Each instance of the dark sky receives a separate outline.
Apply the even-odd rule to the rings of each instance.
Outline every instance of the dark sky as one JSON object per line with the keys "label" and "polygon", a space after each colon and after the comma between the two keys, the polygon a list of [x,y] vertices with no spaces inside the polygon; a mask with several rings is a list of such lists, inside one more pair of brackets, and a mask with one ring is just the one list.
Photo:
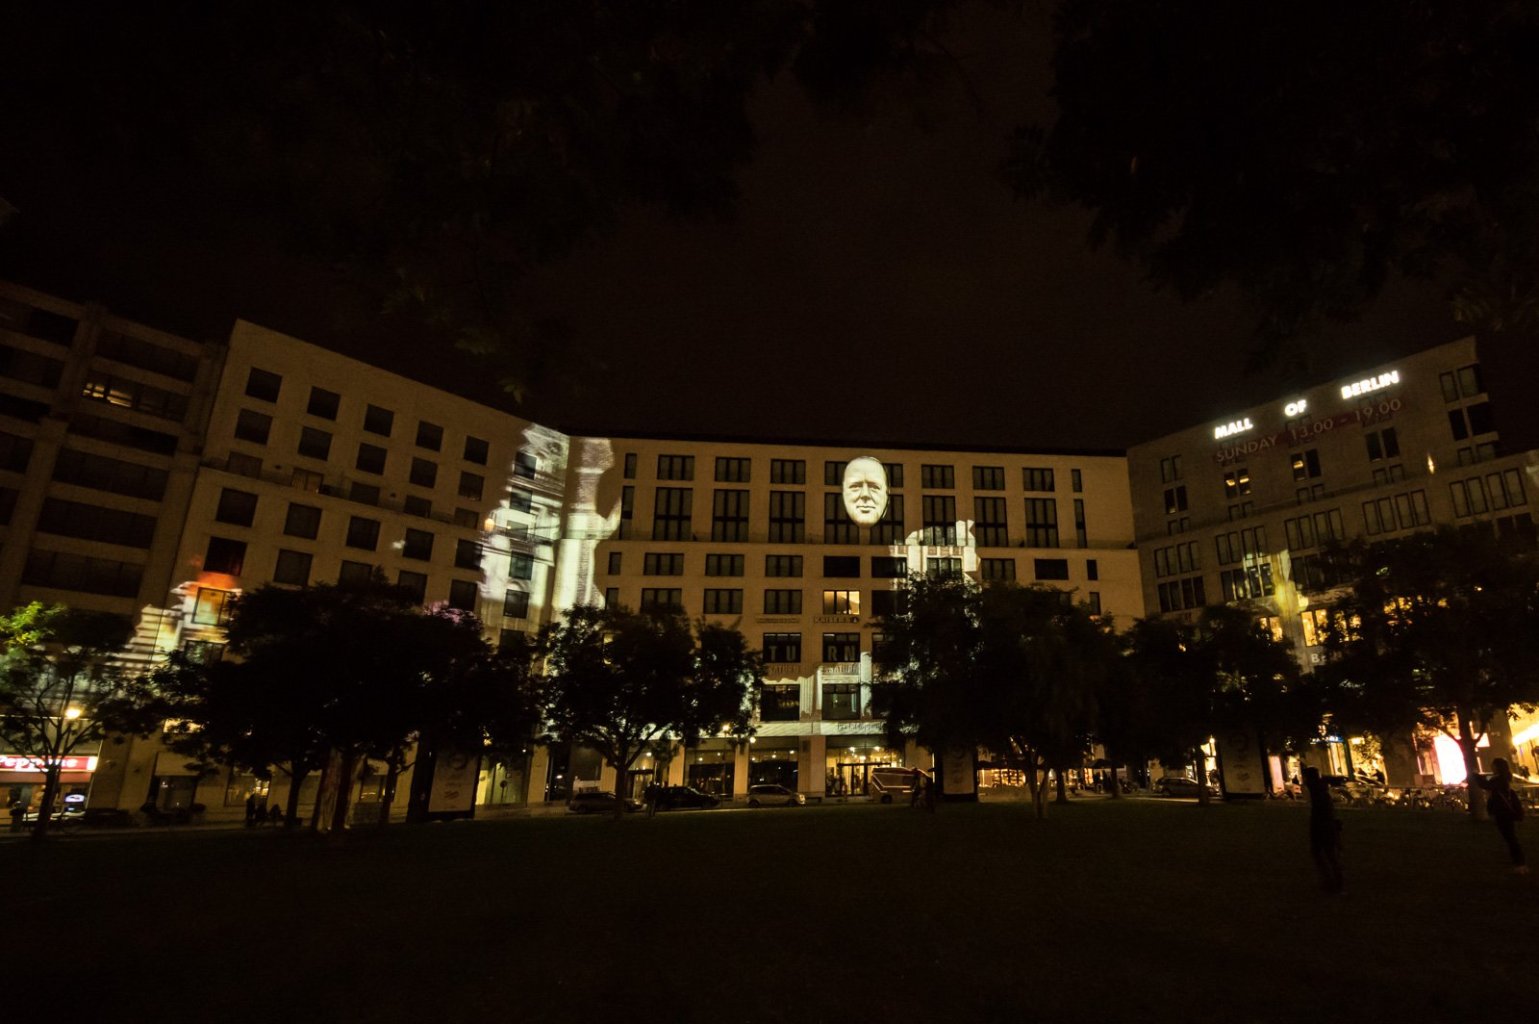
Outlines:
{"label": "dark sky", "polygon": [[[531,309],[570,320],[582,388],[546,390],[515,410],[572,431],[1023,447],[1119,448],[1274,397],[1299,382],[1268,371],[1247,374],[1251,318],[1237,302],[1222,296],[1192,306],[1149,290],[1134,267],[1084,244],[1087,215],[1014,200],[997,172],[1012,125],[1051,113],[1050,35],[1045,10],[1028,4],[1019,13],[967,7],[946,40],[967,75],[854,115],[817,109],[789,79],[767,86],[753,102],[758,151],[741,176],[741,200],[730,222],[675,222],[649,211],[626,216],[615,234],[544,270],[528,285]],[[0,232],[0,274],[76,299],[95,299],[162,328],[196,335],[219,332],[237,314],[449,388],[487,397],[473,359],[401,345],[396,328],[339,331],[332,307],[346,300],[327,267],[291,257],[237,210],[224,222],[195,222],[133,194],[132,176],[82,170],[76,181],[29,173],[26,158],[0,152],[0,194],[22,209],[22,218]],[[1363,321],[1306,341],[1315,381],[1460,336],[1437,297],[1402,285],[1384,298]],[[1529,345],[1509,339],[1482,346],[1498,382],[1527,379],[1535,368]],[[1525,435],[1536,414],[1510,402],[1502,426]]]}

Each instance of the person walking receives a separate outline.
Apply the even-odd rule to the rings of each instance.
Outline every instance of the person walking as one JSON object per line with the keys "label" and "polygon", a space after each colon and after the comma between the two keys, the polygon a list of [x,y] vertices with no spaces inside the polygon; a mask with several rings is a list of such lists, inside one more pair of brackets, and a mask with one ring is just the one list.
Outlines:
{"label": "person walking", "polygon": [[1523,816],[1522,804],[1512,787],[1512,774],[1509,762],[1504,758],[1496,758],[1492,763],[1493,773],[1489,780],[1478,774],[1472,774],[1469,781],[1487,792],[1487,810],[1500,835],[1506,844],[1515,874],[1528,874],[1524,852],[1517,839],[1515,825]]}
{"label": "person walking", "polygon": [[910,809],[917,809],[923,796],[924,778],[923,773],[917,767],[912,770],[910,802]]}
{"label": "person walking", "polygon": [[247,828],[252,827],[257,823],[258,807],[258,801],[254,791],[247,796],[245,803],[245,824]]}
{"label": "person walking", "polygon": [[1329,786],[1321,777],[1318,768],[1309,767],[1304,770],[1303,782],[1310,804],[1309,832],[1311,853],[1319,874],[1322,887],[1327,893],[1338,894],[1344,893],[1344,877],[1341,862],[1341,823],[1335,814]]}

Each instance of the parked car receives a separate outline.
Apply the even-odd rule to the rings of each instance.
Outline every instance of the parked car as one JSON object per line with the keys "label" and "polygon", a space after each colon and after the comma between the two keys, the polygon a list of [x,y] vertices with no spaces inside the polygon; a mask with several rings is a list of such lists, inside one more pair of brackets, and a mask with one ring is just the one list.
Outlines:
{"label": "parked car", "polygon": [[656,794],[656,806],[658,811],[678,809],[706,809],[718,807],[719,799],[690,786],[663,786]]}
{"label": "parked car", "polygon": [[806,799],[804,795],[777,784],[761,784],[750,786],[747,796],[748,807],[771,806],[798,806],[805,805]]}
{"label": "parked car", "polygon": [[[615,794],[607,792],[587,791],[574,794],[569,800],[567,806],[568,812],[577,814],[598,813],[614,814],[618,800]],[[623,805],[623,812],[634,812],[640,810],[642,806],[637,800],[624,800]]]}
{"label": "parked car", "polygon": [[1205,788],[1210,796],[1218,795],[1211,786],[1202,787],[1195,781],[1187,778],[1174,776],[1168,776],[1156,780],[1153,787],[1153,791],[1164,796],[1194,798],[1198,796],[1200,788]]}

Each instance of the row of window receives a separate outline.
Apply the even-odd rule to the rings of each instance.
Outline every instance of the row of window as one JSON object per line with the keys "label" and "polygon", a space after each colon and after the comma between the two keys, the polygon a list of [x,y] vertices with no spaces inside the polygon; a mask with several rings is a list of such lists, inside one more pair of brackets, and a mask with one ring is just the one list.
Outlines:
{"label": "row of window", "polygon": [[[685,554],[678,552],[647,552],[643,554],[642,576],[685,576]],[[729,553],[708,553],[705,560],[705,575],[709,577],[741,577],[745,575],[745,555]],[[804,555],[765,555],[764,576],[772,578],[802,578],[804,574]],[[861,578],[861,556],[825,556],[822,560],[821,578]],[[871,556],[869,577],[879,579],[900,579],[909,575],[909,563],[906,557]],[[1012,558],[984,558],[979,560],[979,576],[986,581],[1010,581],[1016,579],[1016,560]],[[1069,579],[1068,559],[1032,559],[1035,580],[1059,581]],[[962,560],[956,556],[925,559],[925,573],[932,576],[955,576],[962,574]],[[606,570],[611,576],[624,574],[624,557],[621,551],[610,551],[607,557]],[[1098,579],[1098,559],[1086,559],[1085,576],[1092,581]]]}
{"label": "row of window", "polygon": [[1451,483],[1450,487],[1455,516],[1463,517],[1525,505],[1527,501],[1520,471],[1515,468],[1498,473],[1487,474],[1484,478],[1478,476]]}
{"label": "row of window", "polygon": [[[664,481],[693,481],[695,477],[695,455],[662,454],[657,457],[656,479]],[[744,457],[716,457],[713,478],[718,482],[749,483],[752,478],[751,459]],[[807,482],[806,460],[772,459],[770,463],[770,483],[803,485]],[[952,465],[925,464],[921,466],[921,487],[925,489],[955,489],[955,471]],[[973,466],[972,470],[973,490],[1006,490],[1006,466]],[[1056,490],[1054,468],[1027,467],[1022,470],[1023,490],[1051,493]],[[847,461],[831,461],[824,462],[824,484],[841,488]],[[888,488],[895,489],[904,487],[904,466],[900,463],[883,463]],[[638,458],[637,453],[625,453],[622,473],[626,479],[636,479]],[[1072,490],[1077,493],[1083,490],[1082,470],[1070,469]]]}
{"label": "row of window", "polygon": [[[864,614],[875,619],[904,614],[908,594],[902,590],[876,590],[869,592],[870,601],[863,614],[862,591],[856,590],[826,590],[822,592],[821,614],[857,617]],[[703,588],[700,608],[704,614],[742,614],[744,610],[744,590],[737,588]],[[803,590],[767,589],[762,592],[762,615],[799,615],[804,613]],[[640,610],[681,613],[685,611],[682,588],[642,588],[639,604]],[[1093,614],[1101,613],[1100,592],[1090,590],[1084,598]],[[620,606],[619,588],[607,588],[605,595],[606,606]],[[776,657],[766,648],[766,661],[797,661],[799,657]],[[1064,600],[1072,600],[1075,594],[1064,590]],[[770,634],[777,636],[800,636],[796,634]]]}

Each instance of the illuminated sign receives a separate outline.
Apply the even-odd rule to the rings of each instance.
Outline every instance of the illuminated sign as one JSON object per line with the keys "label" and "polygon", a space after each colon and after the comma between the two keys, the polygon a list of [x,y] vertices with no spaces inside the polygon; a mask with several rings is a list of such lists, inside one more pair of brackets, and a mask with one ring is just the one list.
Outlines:
{"label": "illuminated sign", "polygon": [[[21,755],[0,755],[0,771],[43,773],[43,759]],[[67,756],[59,759],[60,770],[64,772],[91,772],[95,770],[98,760],[96,756]]]}
{"label": "illuminated sign", "polygon": [[852,521],[861,526],[868,527],[876,525],[886,510],[888,498],[888,485],[884,467],[880,461],[870,456],[860,456],[850,461],[845,467],[842,483],[844,508]]}
{"label": "illuminated sign", "polygon": [[1223,439],[1255,428],[1249,416],[1214,428],[1214,439]]}
{"label": "illuminated sign", "polygon": [[1342,385],[1341,394],[1343,398],[1350,398],[1382,389],[1398,383],[1400,379],[1398,370],[1363,379],[1348,385]]}
{"label": "illuminated sign", "polygon": [[1307,410],[1308,404],[1306,399],[1300,399],[1286,404],[1284,410],[1287,417],[1292,418],[1303,414]]}

